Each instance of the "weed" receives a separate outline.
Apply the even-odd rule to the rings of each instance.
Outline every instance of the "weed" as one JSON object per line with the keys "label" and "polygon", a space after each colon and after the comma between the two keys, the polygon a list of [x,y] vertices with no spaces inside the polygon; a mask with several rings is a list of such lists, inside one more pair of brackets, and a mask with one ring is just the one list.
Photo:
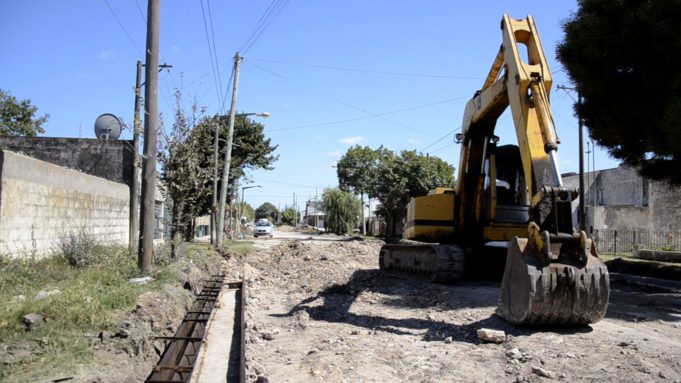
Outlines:
{"label": "weed", "polygon": [[63,258],[73,267],[81,267],[88,266],[96,262],[96,251],[99,246],[99,244],[95,236],[89,233],[85,229],[81,229],[76,232],[72,232],[59,238],[58,243],[59,255]]}

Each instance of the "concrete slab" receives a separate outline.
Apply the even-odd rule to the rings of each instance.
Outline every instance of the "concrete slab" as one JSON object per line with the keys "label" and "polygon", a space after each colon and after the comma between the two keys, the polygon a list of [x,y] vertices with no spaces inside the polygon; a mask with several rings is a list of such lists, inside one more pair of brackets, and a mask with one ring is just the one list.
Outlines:
{"label": "concrete slab", "polygon": [[[231,289],[224,285],[208,322],[203,342],[198,355],[190,383],[221,383],[238,380],[228,379],[228,371],[230,363],[230,356],[234,358],[233,352],[239,352],[239,333],[235,334],[235,325],[240,326],[236,323],[237,297],[240,293],[240,289]],[[237,347],[232,346],[236,341]]]}

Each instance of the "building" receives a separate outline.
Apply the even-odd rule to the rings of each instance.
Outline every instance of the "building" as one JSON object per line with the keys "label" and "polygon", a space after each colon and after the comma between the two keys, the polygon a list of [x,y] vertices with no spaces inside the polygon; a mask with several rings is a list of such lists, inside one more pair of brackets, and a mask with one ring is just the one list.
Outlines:
{"label": "building", "polygon": [[[627,250],[636,245],[642,245],[649,248],[670,247],[681,248],[681,188],[671,186],[663,182],[649,180],[638,175],[634,169],[625,166],[584,173],[585,195],[586,228],[588,233],[602,242],[607,241],[620,250]],[[579,187],[579,175],[574,173],[563,174],[564,185],[570,187]],[[573,202],[573,221],[577,227],[577,214],[579,199]]]}
{"label": "building", "polygon": [[318,230],[322,230],[325,228],[324,223],[325,217],[325,213],[323,209],[323,205],[322,201],[316,200],[307,200],[305,208],[305,212],[303,216],[303,223]]}

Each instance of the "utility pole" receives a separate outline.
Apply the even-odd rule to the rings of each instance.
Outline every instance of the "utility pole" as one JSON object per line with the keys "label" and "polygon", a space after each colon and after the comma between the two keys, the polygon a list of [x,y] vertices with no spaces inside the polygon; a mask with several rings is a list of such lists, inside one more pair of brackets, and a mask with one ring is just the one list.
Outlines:
{"label": "utility pole", "polygon": [[586,231],[586,222],[584,194],[584,171],[583,138],[583,120],[581,116],[582,97],[580,92],[578,91],[578,127],[579,135],[578,133],[579,145],[579,197],[580,199],[578,217],[579,215],[579,227],[580,231]]}
{"label": "utility pole", "polygon": [[241,58],[238,51],[234,57],[235,63],[233,88],[229,121],[228,133],[225,151],[220,198],[219,213],[219,219],[216,238],[217,238],[216,245],[220,246],[222,242],[224,227],[224,220],[227,189],[228,178],[230,167],[231,156],[235,117],[239,77],[239,73]]}
{"label": "utility pole", "polygon": [[210,228],[211,233],[210,236],[210,243],[214,245],[216,244],[217,230],[217,224],[216,226],[217,217],[218,199],[218,161],[219,151],[218,147],[219,131],[220,123],[219,117],[214,120],[215,127],[214,138],[214,165],[212,203],[211,207]]}
{"label": "utility pole", "polygon": [[148,0],[146,49],[145,92],[144,157],[144,164],[142,174],[143,179],[142,188],[142,197],[138,262],[138,266],[144,274],[150,274],[152,267],[153,251],[156,177],[158,121],[158,60],[160,25],[160,0]]}
{"label": "utility pole", "polygon": [[138,59],[136,70],[135,101],[133,128],[133,145],[134,149],[133,158],[133,180],[130,193],[130,221],[129,248],[131,253],[137,246],[139,219],[139,190],[140,186],[139,173],[140,164],[139,147],[139,137],[141,121],[140,115],[141,103],[141,90],[142,62]]}
{"label": "utility pole", "polygon": [[577,91],[578,97],[577,102],[578,134],[578,138],[579,142],[578,146],[579,154],[579,201],[578,212],[579,230],[581,231],[586,229],[586,221],[584,193],[584,166],[583,133],[583,121],[580,110],[583,101],[581,93],[576,88],[559,85],[556,87],[567,92],[568,90]]}

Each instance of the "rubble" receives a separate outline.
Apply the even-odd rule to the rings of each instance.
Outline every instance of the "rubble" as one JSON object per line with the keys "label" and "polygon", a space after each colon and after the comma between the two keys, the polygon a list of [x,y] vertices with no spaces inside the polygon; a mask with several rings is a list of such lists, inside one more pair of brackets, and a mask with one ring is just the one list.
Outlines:
{"label": "rubble", "polygon": [[497,343],[502,343],[506,340],[506,336],[505,331],[482,328],[477,330],[477,335],[479,339],[486,342]]}
{"label": "rubble", "polygon": [[541,367],[532,367],[532,372],[537,375],[543,377],[554,379],[557,377],[556,373]]}
{"label": "rubble", "polygon": [[44,322],[44,316],[34,313],[30,313],[22,316],[21,322],[25,325],[26,331],[31,331],[36,329],[41,326]]}

